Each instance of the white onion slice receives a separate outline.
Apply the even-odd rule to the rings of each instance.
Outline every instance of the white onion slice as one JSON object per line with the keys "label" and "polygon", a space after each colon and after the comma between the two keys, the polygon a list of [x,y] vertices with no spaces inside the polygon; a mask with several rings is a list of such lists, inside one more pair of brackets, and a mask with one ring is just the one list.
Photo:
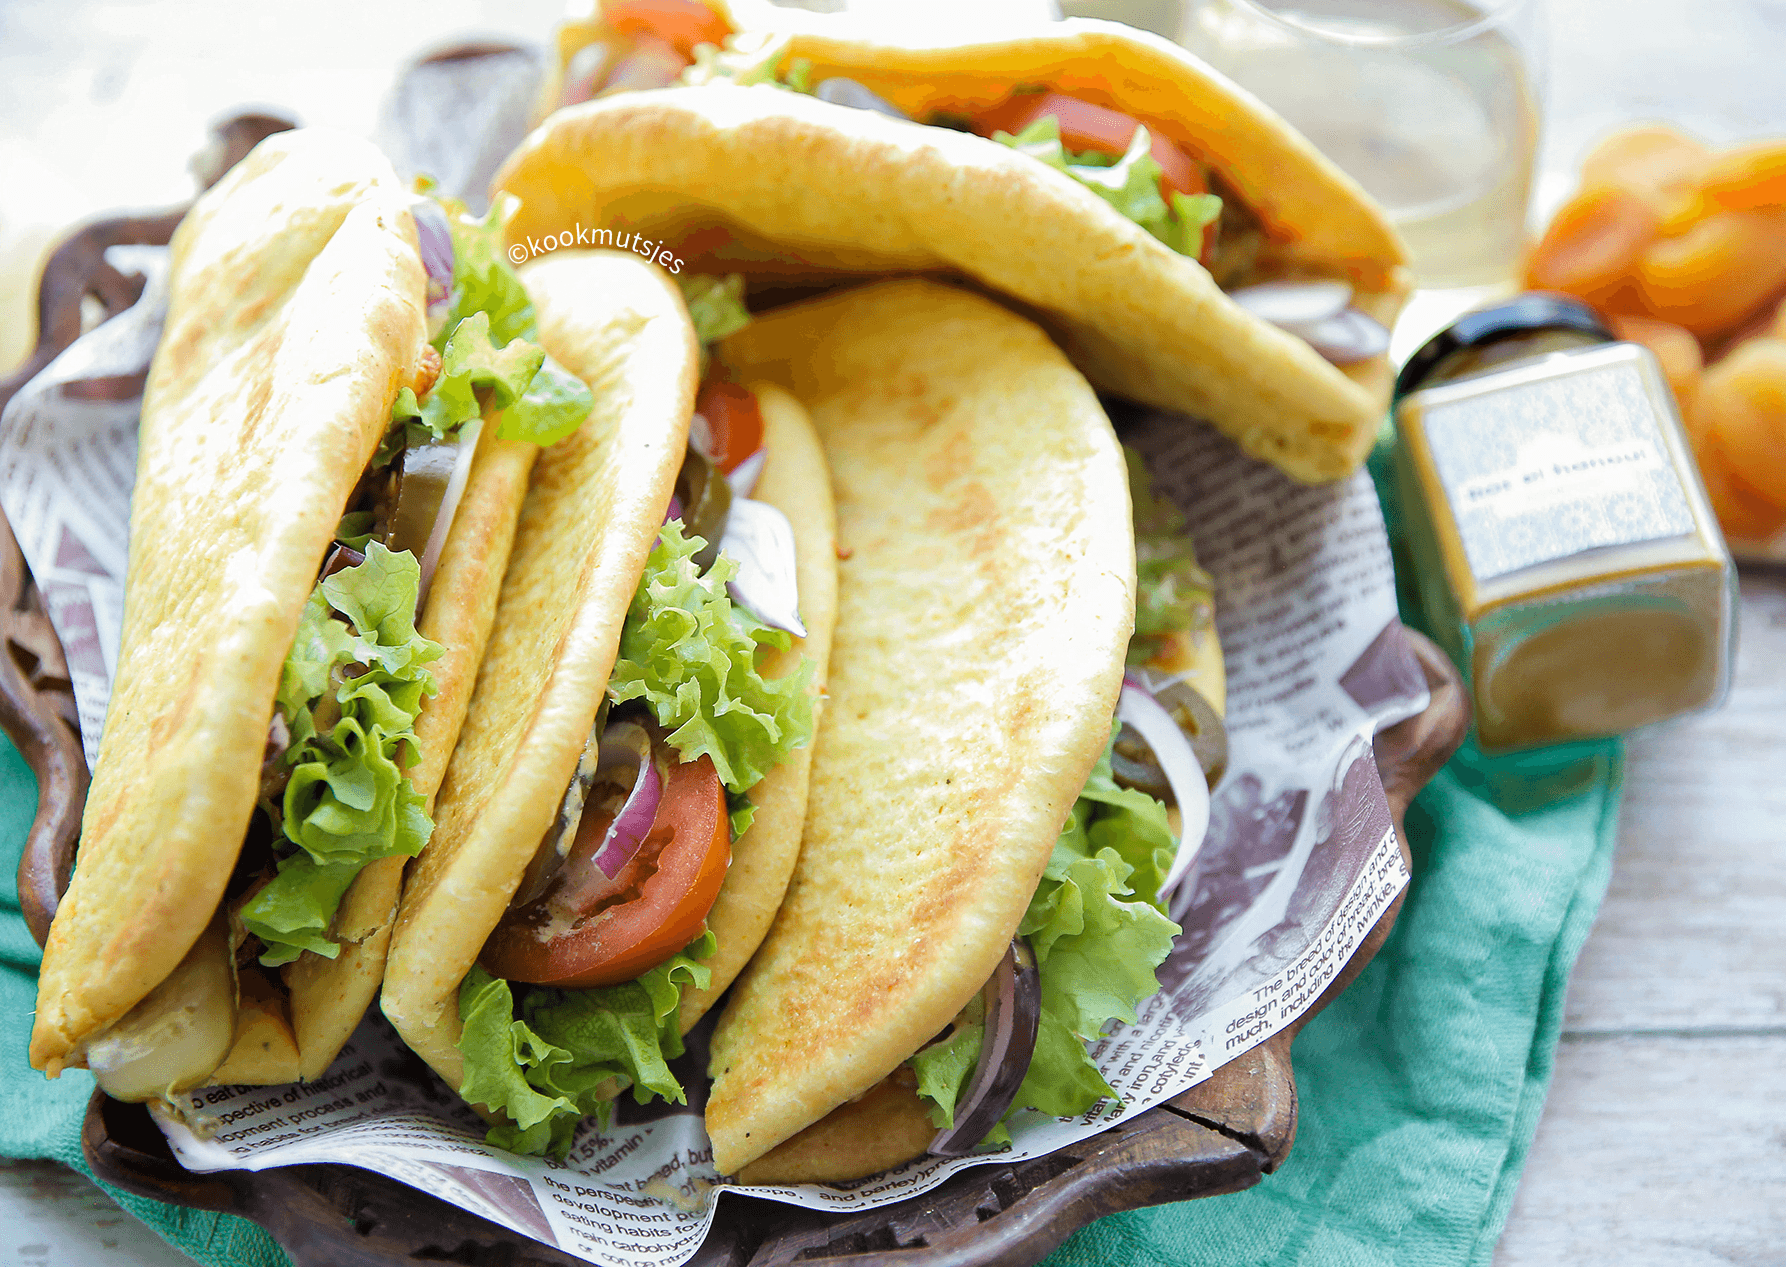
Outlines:
{"label": "white onion slice", "polygon": [[799,615],[795,543],[791,526],[781,510],[762,502],[740,497],[733,499],[719,551],[737,564],[737,574],[726,583],[729,595],[767,625],[804,637],[808,635]]}
{"label": "white onion slice", "polygon": [[1262,319],[1279,326],[1315,322],[1342,313],[1351,302],[1353,291],[1349,284],[1337,280],[1314,280],[1310,281],[1275,281],[1239,288],[1228,292],[1229,298]]}
{"label": "white onion slice", "polygon": [[876,112],[904,121],[909,121],[910,117],[896,106],[857,81],[844,77],[829,77],[818,82],[813,89],[811,96],[831,104]]}
{"label": "white onion slice", "polygon": [[1348,308],[1341,312],[1314,322],[1302,323],[1284,323],[1282,328],[1302,338],[1327,360],[1336,364],[1345,364],[1367,359],[1387,351],[1390,341],[1389,330],[1358,309]]}
{"label": "white onion slice", "polygon": [[635,766],[635,780],[623,806],[612,822],[592,857],[593,864],[611,881],[637,853],[656,816],[662,792],[662,783],[652,758],[652,744],[649,734],[637,724],[623,722],[609,727],[601,742],[599,764],[601,768],[629,764]]}
{"label": "white onion slice", "polygon": [[1134,727],[1151,749],[1172,790],[1181,815],[1182,829],[1174,861],[1157,895],[1162,898],[1188,875],[1209,828],[1210,808],[1208,784],[1190,742],[1168,711],[1132,676],[1125,676],[1117,711],[1118,719]]}
{"label": "white onion slice", "polygon": [[437,566],[468,479],[484,424],[481,418],[465,423],[458,432],[455,462],[420,561],[420,579],[417,604],[418,614],[424,610]]}
{"label": "white onion slice", "polygon": [[766,448],[760,446],[757,450],[744,459],[730,472],[726,476],[734,498],[749,498],[766,462],[767,455]]}

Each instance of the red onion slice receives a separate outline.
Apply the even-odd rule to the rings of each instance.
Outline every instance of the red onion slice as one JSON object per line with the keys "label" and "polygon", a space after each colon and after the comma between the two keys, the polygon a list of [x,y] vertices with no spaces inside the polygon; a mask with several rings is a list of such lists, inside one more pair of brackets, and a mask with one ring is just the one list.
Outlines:
{"label": "red onion slice", "polygon": [[750,496],[765,464],[767,456],[766,448],[761,447],[744,459],[731,472],[725,473],[735,499],[744,499]]}
{"label": "red onion slice", "polygon": [[630,722],[621,722],[609,727],[603,736],[599,750],[599,766],[603,771],[615,766],[633,766],[634,772],[631,790],[592,858],[595,866],[611,881],[637,853],[657,814],[662,793],[662,781],[653,760],[651,736],[640,726]]}
{"label": "red onion slice", "polygon": [[430,338],[438,333],[438,323],[445,320],[455,279],[455,261],[451,231],[444,209],[432,198],[419,194],[412,202],[411,212],[417,232],[419,251],[427,279],[426,296]]}
{"label": "red onion slice", "polygon": [[680,520],[684,513],[680,500],[672,494],[662,522],[667,523],[672,520]]}
{"label": "red onion slice", "polygon": [[1174,861],[1157,895],[1162,899],[1189,874],[1208,830],[1210,814],[1209,788],[1191,742],[1164,707],[1151,695],[1137,676],[1125,675],[1117,712],[1118,719],[1134,727],[1151,748],[1179,806],[1182,829]]}
{"label": "red onion slice", "polygon": [[737,574],[727,582],[728,594],[765,624],[805,638],[807,632],[799,616],[796,556],[792,528],[782,511],[765,503],[739,498],[732,503],[719,551],[737,564]]}
{"label": "red onion slice", "polygon": [[1389,330],[1358,309],[1348,308],[1336,314],[1310,323],[1283,323],[1282,328],[1302,338],[1326,359],[1336,364],[1346,364],[1367,359],[1387,351],[1390,341]]}
{"label": "red onion slice", "polygon": [[1351,285],[1339,280],[1314,280],[1310,281],[1273,281],[1228,291],[1229,298],[1262,319],[1277,325],[1307,324],[1337,315],[1347,308],[1353,296]]}
{"label": "red onion slice", "polygon": [[474,419],[460,427],[456,435],[456,451],[453,455],[453,465],[440,506],[419,562],[420,572],[417,607],[418,614],[424,610],[438,563],[469,478],[483,426],[483,419]]}
{"label": "red onion slice", "polygon": [[985,1033],[976,1067],[954,1115],[954,1124],[939,1131],[927,1149],[930,1155],[950,1157],[970,1154],[1009,1110],[1033,1056],[1039,1030],[1040,992],[1039,970],[1030,947],[1020,938],[1013,941],[981,993],[985,1003]]}

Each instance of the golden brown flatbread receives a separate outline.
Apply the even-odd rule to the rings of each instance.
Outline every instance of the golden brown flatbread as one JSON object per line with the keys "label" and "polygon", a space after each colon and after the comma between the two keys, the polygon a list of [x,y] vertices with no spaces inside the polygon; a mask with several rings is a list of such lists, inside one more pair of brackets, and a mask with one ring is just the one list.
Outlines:
{"label": "golden brown flatbread", "polygon": [[168,319],[144,395],[119,667],[85,816],[76,872],[57,913],[45,951],[30,1055],[50,1075],[84,1062],[85,1043],[123,1016],[179,963],[212,918],[235,863],[255,801],[273,698],[301,611],[346,499],[385,431],[398,387],[412,379],[425,339],[423,274],[405,193],[388,162],[366,142],[342,134],[308,131],[270,137],[197,203],[173,239]]}
{"label": "golden brown flatbread", "polygon": [[1013,936],[1064,819],[1107,740],[1133,621],[1134,552],[1124,460],[1091,388],[1039,329],[981,296],[915,279],[882,283],[773,312],[724,342],[720,357],[742,376],[780,381],[809,407],[832,470],[838,520],[838,607],[826,719],[815,744],[805,833],[789,892],[763,945],[738,981],[714,1034],[707,1122],[718,1170],[729,1175],[878,1083],[941,1029],[982,986]]}
{"label": "golden brown flatbread", "polygon": [[540,456],[525,502],[491,634],[459,741],[436,801],[436,832],[410,872],[392,939],[381,1006],[407,1042],[456,1089],[462,1082],[457,994],[558,809],[606,690],[626,612],[661,522],[686,446],[697,376],[698,348],[681,297],[664,272],[624,253],[561,251],[520,270],[538,313],[541,343],[557,361],[590,385],[596,404],[584,427]]}
{"label": "golden brown flatbread", "polygon": [[[993,141],[826,104],[779,88],[716,85],[625,93],[555,113],[505,164],[496,183],[521,195],[525,207],[511,227],[515,242],[573,227],[615,229],[691,258],[717,238],[729,245],[702,266],[819,284],[846,273],[935,272],[959,274],[1022,302],[1098,386],[1153,405],[1207,417],[1250,452],[1309,482],[1338,478],[1356,469],[1372,443],[1393,383],[1384,356],[1336,369],[1300,339],[1264,323],[1229,300],[1200,265],[1171,251],[1070,179]],[[804,58],[814,81],[836,74],[853,78],[917,118],[982,111],[1022,85],[1044,85],[1136,116],[1216,170],[1261,223],[1265,240],[1252,279],[1338,277],[1354,285],[1357,307],[1391,324],[1411,284],[1401,240],[1363,191],[1275,113],[1193,56],[1157,37],[1112,23],[1070,20],[1015,37],[967,42],[888,38],[842,20],[732,4],[733,23],[788,33],[780,65]]]}
{"label": "golden brown flatbread", "polygon": [[[803,406],[785,390],[768,381],[745,384],[756,395],[763,418],[766,464],[750,496],[782,510],[794,532],[800,615],[808,636],[794,639],[788,650],[771,652],[758,667],[765,678],[774,679],[796,670],[802,659],[811,661],[814,735],[823,725],[826,676],[836,616],[837,572],[835,517],[830,478],[821,445]],[[745,795],[755,812],[751,826],[733,843],[731,865],[706,923],[717,939],[717,950],[702,963],[712,972],[706,990],[684,990],[678,1020],[684,1033],[700,1019],[732,983],[761,942],[781,904],[798,855],[807,804],[812,744],[793,750]]]}

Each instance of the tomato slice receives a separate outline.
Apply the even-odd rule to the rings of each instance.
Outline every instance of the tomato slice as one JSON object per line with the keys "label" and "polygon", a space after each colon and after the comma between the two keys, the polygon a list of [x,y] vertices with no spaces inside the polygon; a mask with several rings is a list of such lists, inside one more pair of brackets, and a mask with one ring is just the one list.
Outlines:
{"label": "tomato slice", "polygon": [[740,385],[718,379],[709,379],[703,384],[697,397],[696,414],[690,433],[691,443],[724,472],[728,474],[763,445],[763,423],[759,404],[754,394]]}
{"label": "tomato slice", "polygon": [[[1058,92],[1016,93],[977,121],[975,131],[986,137],[999,130],[1015,135],[1039,119],[1052,115],[1057,119],[1063,144],[1071,151],[1095,151],[1119,158],[1127,149],[1140,122],[1130,115]],[[1208,184],[1196,162],[1156,128],[1149,128],[1150,154],[1161,168],[1162,191],[1168,196],[1174,191],[1190,195],[1208,192]]]}
{"label": "tomato slice", "polygon": [[667,41],[686,57],[692,59],[694,47],[703,43],[718,45],[731,33],[725,18],[700,0],[606,0],[602,5],[602,16],[607,25],[618,33],[631,35],[646,34]]}
{"label": "tomato slice", "polygon": [[[710,757],[702,756],[697,761],[673,763],[651,828],[629,868],[637,878],[617,901],[555,932],[551,906],[552,889],[538,901],[508,914],[486,943],[480,959],[487,970],[505,979],[568,988],[585,988],[623,983],[662,963],[698,937],[723,882],[730,859],[730,829],[723,790]],[[571,858],[599,847],[610,819],[593,813],[580,823]]]}

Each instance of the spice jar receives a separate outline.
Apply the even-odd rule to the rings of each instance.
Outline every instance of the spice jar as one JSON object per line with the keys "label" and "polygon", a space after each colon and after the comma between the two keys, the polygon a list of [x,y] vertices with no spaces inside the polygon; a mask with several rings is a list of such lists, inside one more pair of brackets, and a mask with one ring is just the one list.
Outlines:
{"label": "spice jar", "polygon": [[1490,752],[1604,737],[1717,704],[1727,689],[1734,639],[1735,573],[1660,366],[1647,348],[1617,341],[1588,306],[1559,295],[1532,292],[1497,307],[1467,315],[1430,340],[1407,362],[1396,384],[1397,479],[1427,613],[1471,686],[1479,744]]}

